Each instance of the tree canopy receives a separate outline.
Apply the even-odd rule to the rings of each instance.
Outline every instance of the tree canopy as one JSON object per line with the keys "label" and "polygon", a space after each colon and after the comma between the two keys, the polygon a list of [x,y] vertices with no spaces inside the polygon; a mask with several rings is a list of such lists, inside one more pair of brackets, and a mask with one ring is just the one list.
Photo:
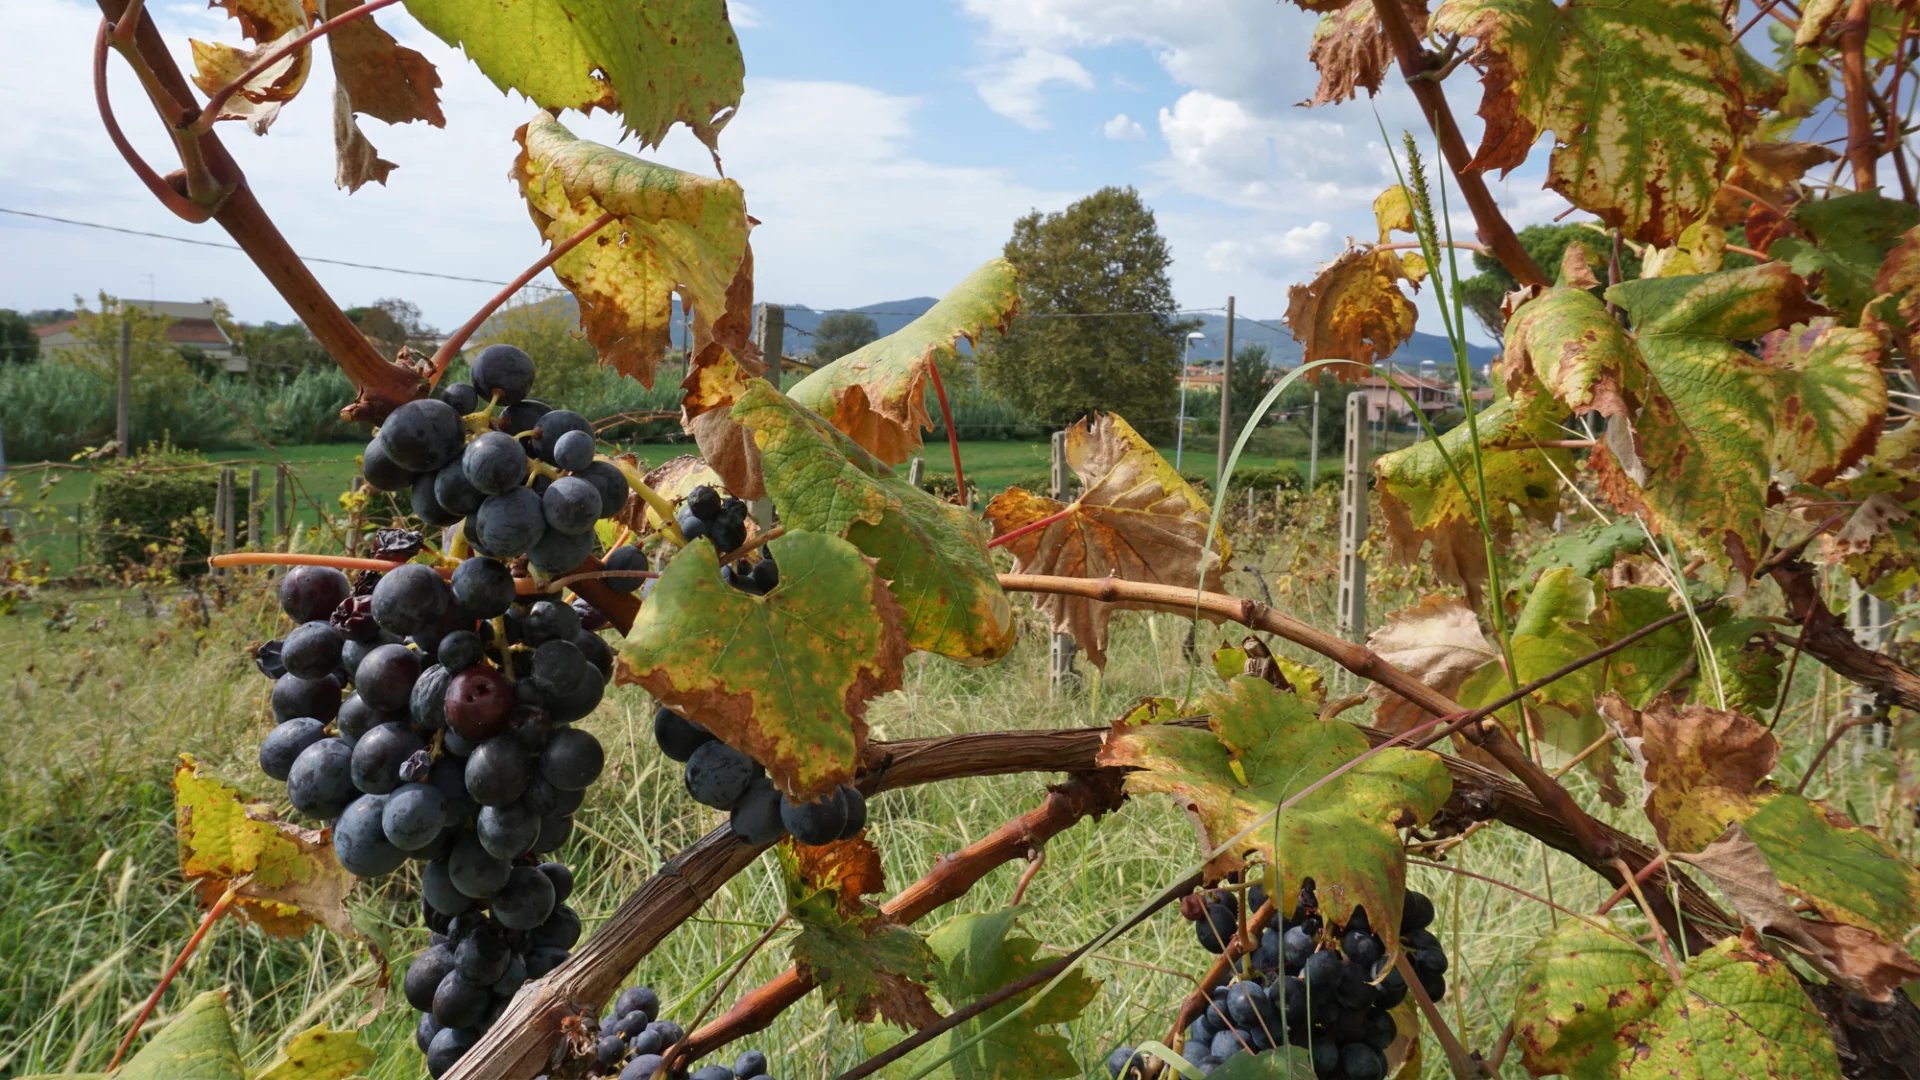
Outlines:
{"label": "tree canopy", "polygon": [[1170,278],[1171,254],[1151,211],[1133,188],[1106,187],[1053,214],[1031,213],[1017,220],[1003,254],[1020,272],[1021,312],[1007,335],[981,351],[980,368],[986,385],[1017,407],[1051,426],[1062,426],[1095,411],[1119,411],[1150,438],[1170,434],[1182,335],[1195,324],[1175,319]]}
{"label": "tree canopy", "polygon": [[816,362],[826,364],[879,339],[879,329],[871,316],[860,312],[843,311],[829,314],[823,317],[813,334],[811,353]]}
{"label": "tree canopy", "polygon": [[0,309],[0,363],[23,363],[32,361],[39,356],[39,339],[28,319],[12,309]]}

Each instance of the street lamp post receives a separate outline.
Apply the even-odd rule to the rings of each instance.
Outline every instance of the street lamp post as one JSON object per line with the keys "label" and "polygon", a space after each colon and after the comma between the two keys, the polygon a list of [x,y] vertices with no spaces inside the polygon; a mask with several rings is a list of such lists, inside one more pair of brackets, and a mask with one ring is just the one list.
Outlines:
{"label": "street lamp post", "polygon": [[1183,344],[1182,363],[1180,371],[1180,395],[1179,414],[1177,425],[1175,471],[1180,473],[1183,450],[1185,422],[1187,418],[1185,411],[1187,388],[1188,359],[1192,342],[1205,337],[1204,333],[1196,330],[1187,334]]}

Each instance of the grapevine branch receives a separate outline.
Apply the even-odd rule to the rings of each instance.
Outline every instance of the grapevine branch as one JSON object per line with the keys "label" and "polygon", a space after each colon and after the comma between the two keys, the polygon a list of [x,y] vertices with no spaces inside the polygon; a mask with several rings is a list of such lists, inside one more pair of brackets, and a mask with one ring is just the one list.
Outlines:
{"label": "grapevine branch", "polygon": [[1805,627],[1799,641],[1806,652],[1838,674],[1870,690],[1889,703],[1913,710],[1920,710],[1920,677],[1887,655],[1863,646],[1821,596],[1812,566],[1793,559],[1770,571],[1787,602],[1788,615]]}
{"label": "grapevine branch", "polygon": [[[967,892],[993,869],[1020,858],[1088,815],[1097,816],[1117,808],[1124,798],[1114,770],[1075,773],[1067,783],[1051,789],[1041,805],[1006,822],[984,838],[939,861],[928,873],[881,906],[882,913],[895,922],[909,924]],[[800,1001],[816,985],[794,968],[742,996],[728,1012],[692,1032],[687,1043],[687,1058],[696,1061],[718,1047],[766,1028],[782,1011]]]}
{"label": "grapevine branch", "polygon": [[1880,142],[1874,129],[1870,105],[1871,84],[1866,70],[1865,49],[1869,28],[1870,0],[1852,0],[1838,34],[1847,118],[1847,157],[1852,169],[1855,191],[1866,192],[1877,189],[1876,165],[1880,150]]}
{"label": "grapevine branch", "polygon": [[1377,17],[1408,85],[1420,105],[1453,172],[1476,223],[1479,239],[1522,286],[1548,286],[1550,281],[1522,246],[1510,223],[1505,218],[1479,172],[1471,168],[1472,157],[1446,99],[1440,82],[1430,77],[1428,60],[1401,0],[1373,0]]}
{"label": "grapevine branch", "polygon": [[[416,371],[387,361],[355,326],[293,250],[253,194],[246,177],[215,132],[188,133],[198,114],[192,89],[175,62],[161,34],[139,0],[98,0],[104,18],[114,26],[112,41],[139,76],[160,119],[166,125],[191,172],[211,177],[219,196],[212,206],[191,203],[227,231],[356,386],[360,398],[345,411],[350,419],[377,421],[393,408],[417,396],[425,386]],[[186,179],[162,178],[162,186],[185,200],[179,189]],[[118,23],[130,13],[139,20],[130,34]],[[178,214],[176,199],[161,195],[161,201]],[[96,92],[104,95],[104,76],[96,81]],[[103,116],[109,112],[102,95]]]}

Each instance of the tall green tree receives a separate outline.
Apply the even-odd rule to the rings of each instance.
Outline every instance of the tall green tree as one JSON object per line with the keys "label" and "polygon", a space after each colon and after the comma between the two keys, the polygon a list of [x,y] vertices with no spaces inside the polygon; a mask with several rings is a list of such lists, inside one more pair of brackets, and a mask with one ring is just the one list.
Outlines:
{"label": "tall green tree", "polygon": [[815,361],[821,363],[831,362],[872,342],[880,336],[877,326],[871,316],[857,312],[834,312],[823,317],[813,335],[811,353]]}
{"label": "tall green tree", "polygon": [[[1577,242],[1584,250],[1595,272],[1604,280],[1612,246],[1607,236],[1588,224],[1544,224],[1525,227],[1517,234],[1521,245],[1549,277],[1556,276],[1567,249]],[[1471,258],[1479,274],[1462,280],[1459,287],[1463,305],[1477,318],[1489,335],[1497,339],[1503,336],[1505,320],[1501,312],[1502,302],[1506,294],[1518,288],[1517,280],[1490,254],[1475,252]],[[1641,269],[1641,258],[1624,245],[1621,254],[1623,279],[1637,278]]]}
{"label": "tall green tree", "polygon": [[1271,348],[1265,342],[1253,342],[1236,349],[1229,377],[1231,421],[1235,434],[1244,425],[1266,392],[1269,379]]}
{"label": "tall green tree", "polygon": [[39,339],[28,319],[12,309],[0,309],[0,363],[24,363],[33,361],[39,355]]}
{"label": "tall green tree", "polygon": [[1054,214],[1031,213],[1017,220],[1003,254],[1020,272],[1021,312],[1008,334],[982,349],[979,362],[984,381],[992,391],[1047,426],[1061,426],[1097,410],[1116,411],[1150,438],[1170,436],[1176,407],[1176,375],[1183,335],[1198,323],[1176,320],[1168,271],[1173,259],[1151,212],[1133,188],[1106,187]]}

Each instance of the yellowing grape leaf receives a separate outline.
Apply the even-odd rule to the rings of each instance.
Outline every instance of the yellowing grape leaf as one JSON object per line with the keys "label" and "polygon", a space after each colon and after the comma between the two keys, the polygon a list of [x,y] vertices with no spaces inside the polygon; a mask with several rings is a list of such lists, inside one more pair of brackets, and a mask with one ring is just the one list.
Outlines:
{"label": "yellowing grape leaf", "polygon": [[362,1074],[372,1066],[375,1056],[373,1051],[362,1043],[358,1032],[353,1030],[336,1030],[321,1024],[298,1034],[281,1047],[274,1059],[253,1076],[250,1080],[342,1080]]}
{"label": "yellowing grape leaf", "polygon": [[[1463,585],[1476,607],[1489,570],[1479,516],[1480,490],[1472,459],[1473,429],[1461,422],[1434,440],[1425,440],[1376,458],[1372,466],[1393,556],[1407,562],[1421,557],[1422,549],[1431,544],[1428,565],[1441,580]],[[1485,485],[1487,518],[1497,546],[1509,540],[1517,517],[1550,522],[1559,509],[1561,476],[1571,474],[1571,453],[1563,448],[1540,447],[1538,443],[1565,437],[1558,424],[1564,410],[1552,401],[1537,397],[1501,401],[1479,412],[1476,421]],[[1464,489],[1448,465],[1449,459],[1466,483]]]}
{"label": "yellowing grape leaf", "polygon": [[930,309],[899,330],[819,368],[787,391],[794,400],[824,417],[876,457],[892,466],[908,460],[922,444],[922,432],[933,427],[926,405],[932,365],[948,367],[948,378],[959,372],[957,343],[964,339],[976,348],[989,329],[1003,334],[1018,309],[1017,273],[1006,259],[994,259],[972,273]]}
{"label": "yellowing grape leaf", "polygon": [[[1698,706],[1677,708],[1660,701],[1637,715],[1612,698],[1606,708],[1627,736],[1627,746],[1642,767],[1647,784],[1646,812],[1666,846],[1682,856],[1700,855],[1696,862],[1717,882],[1727,884],[1743,915],[1798,942],[1817,941],[1807,958],[1831,977],[1882,1001],[1901,983],[1920,976],[1920,964],[1906,956],[1901,944],[1920,921],[1920,872],[1874,832],[1853,823],[1837,810],[1777,788],[1768,777],[1780,751],[1771,733],[1746,715]],[[1807,925],[1787,922],[1784,911]]]}
{"label": "yellowing grape leaf", "polygon": [[[990,501],[985,514],[996,536],[1007,536],[1061,513],[1060,519],[1007,540],[1003,545],[1014,557],[1016,572],[1084,578],[1111,577],[1218,591],[1228,551],[1207,548],[1210,505],[1117,413],[1082,419],[1067,430],[1065,452],[1067,463],[1081,481],[1082,495],[1069,506],[1014,486]],[[1035,605],[1050,616],[1055,632],[1071,633],[1094,665],[1104,667],[1110,615],[1128,605],[1036,593]],[[1223,537],[1213,547],[1225,549]]]}
{"label": "yellowing grape leaf", "polygon": [[543,0],[406,0],[406,7],[429,31],[463,51],[499,89],[518,91],[544,109],[608,110],[620,113],[626,131],[636,136],[642,147],[657,146],[674,122],[684,122],[710,150],[737,106],[743,89],[744,65],[724,0]]}
{"label": "yellowing grape leaf", "polygon": [[[938,960],[920,935],[888,917],[870,903],[848,895],[848,883],[829,867],[804,865],[798,860],[806,848],[789,843],[777,847],[786,885],[788,912],[801,928],[791,943],[791,955],[801,975],[819,986],[845,1022],[866,1022],[878,1015],[909,1030],[939,1021],[926,989],[938,968]],[[814,877],[825,868],[828,878]]]}
{"label": "yellowing grape leaf", "polygon": [[876,561],[876,569],[905,613],[904,630],[910,646],[964,661],[993,661],[1011,649],[1015,633],[1011,604],[1000,587],[987,550],[985,524],[962,508],[942,502],[912,485],[820,417],[799,406],[762,380],[754,379],[731,409],[732,419],[751,433],[760,455],[766,488],[788,527],[840,535]]}
{"label": "yellowing grape leaf", "polygon": [[1920,353],[1920,227],[1908,231],[1890,251],[1875,278],[1874,289],[1877,294],[1863,312],[1862,327],[1883,335],[1898,346],[1910,360]]}
{"label": "yellowing grape leaf", "polygon": [[1840,154],[1832,148],[1816,143],[1748,140],[1717,198],[1710,221],[1725,226],[1743,224],[1758,206],[1755,196],[1777,207],[1797,203],[1804,195],[1799,181],[1810,168],[1837,160]]}
{"label": "yellowing grape leaf", "polygon": [[761,499],[766,493],[758,448],[749,432],[732,419],[732,406],[753,379],[729,350],[715,345],[699,351],[682,383],[682,428],[693,436],[703,457],[732,493],[744,499]]}
{"label": "yellowing grape leaf", "polygon": [[1294,338],[1303,343],[1303,363],[1326,359],[1350,360],[1353,364],[1334,364],[1325,369],[1341,379],[1357,380],[1366,373],[1363,367],[1393,354],[1413,332],[1417,311],[1395,283],[1409,277],[1406,266],[1396,253],[1369,248],[1351,248],[1321,270],[1311,283],[1291,285],[1285,321]]}
{"label": "yellowing grape leaf", "polygon": [[[1319,72],[1319,82],[1312,97],[1300,103],[1308,107],[1336,103],[1357,97],[1362,87],[1372,96],[1377,94],[1393,59],[1391,49],[1380,26],[1372,0],[1349,0],[1343,5],[1322,15],[1316,26],[1307,57]],[[1417,35],[1424,37],[1427,14],[1425,0],[1398,0],[1406,9]]]}
{"label": "yellowing grape leaf", "polygon": [[[337,83],[335,111],[336,185],[353,191],[369,180],[383,182],[393,165],[378,158],[355,119],[355,113],[371,116],[393,125],[422,120],[437,128],[445,123],[436,91],[442,83],[432,63],[421,53],[402,46],[370,17],[363,17],[334,29],[326,38]],[[319,11],[320,18],[331,18],[359,6],[365,0],[324,0]]]}
{"label": "yellowing grape leaf", "polygon": [[1920,208],[1870,192],[1801,202],[1792,210],[1792,221],[1804,235],[1787,236],[1775,241],[1767,251],[1773,258],[1786,260],[1794,272],[1810,280],[1815,295],[1847,323],[1857,322],[1865,303],[1885,290],[1876,288],[1876,280],[1892,250],[1900,243],[1903,235],[1920,224]]}
{"label": "yellowing grape leaf", "polygon": [[1689,959],[1677,984],[1654,957],[1609,923],[1604,929],[1586,920],[1566,919],[1532,949],[1515,1004],[1514,1031],[1523,1064],[1531,1075],[1640,1078],[1668,1077],[1839,1078],[1839,1065],[1827,1027],[1787,964],[1732,937]]}
{"label": "yellowing grape leaf", "polygon": [[226,993],[207,990],[196,997],[113,1075],[117,1080],[243,1080],[247,1075],[234,1040],[228,1014]]}
{"label": "yellowing grape leaf", "polygon": [[1473,167],[1509,171],[1522,164],[1541,129],[1553,131],[1556,141],[1549,164],[1547,185],[1634,240],[1660,246],[1671,244],[1711,207],[1738,141],[1743,122],[1737,58],[1717,0],[1570,0],[1563,6],[1548,0],[1445,0],[1431,19],[1436,31],[1478,38],[1476,57],[1484,71],[1481,113],[1486,128]]}
{"label": "yellowing grape leaf", "polygon": [[743,349],[752,275],[747,236],[754,220],[747,214],[740,186],[733,180],[706,178],[655,164],[577,137],[542,112],[515,133],[521,148],[512,170],[536,226],[550,245],[558,245],[607,212],[616,219],[555,262],[554,272],[579,301],[582,327],[603,363],[651,387],[656,365],[668,347],[673,296],[678,293],[682,306],[712,315],[711,329],[720,346]]}
{"label": "yellowing grape leaf", "polygon": [[[240,79],[255,64],[309,28],[309,14],[300,0],[216,0],[240,25],[241,33],[256,44],[251,49],[190,39],[195,70],[193,82],[209,95]],[[292,100],[303,86],[311,70],[312,48],[304,45],[250,79],[222,105],[218,119],[245,119],[256,134],[265,134],[285,102]]]}
{"label": "yellowing grape leaf", "polygon": [[308,830],[274,819],[266,804],[244,801],[239,792],[217,779],[202,774],[193,756],[182,754],[173,777],[181,872],[196,888],[204,904],[212,905],[231,886],[238,895],[232,907],[248,920],[275,936],[298,936],[316,923],[346,938],[359,939],[343,903],[355,879],[338,865],[325,830]]}
{"label": "yellowing grape leaf", "polygon": [[1358,728],[1339,720],[1321,721],[1303,702],[1257,678],[1242,676],[1203,696],[1193,711],[1207,717],[1210,730],[1124,719],[1116,723],[1098,756],[1098,764],[1128,768],[1124,784],[1130,793],[1164,793],[1183,803],[1200,823],[1211,846],[1228,845],[1212,868],[1221,871],[1242,867],[1248,854],[1260,853],[1282,882],[1280,910],[1292,910],[1302,879],[1313,878],[1321,910],[1342,919],[1356,906],[1364,907],[1390,953],[1396,950],[1405,883],[1405,856],[1399,830],[1428,820],[1447,800],[1452,784],[1438,754],[1396,746],[1381,750],[1310,792],[1304,790],[1369,752],[1370,743]]}
{"label": "yellowing grape leaf", "polygon": [[[958,1051],[942,1068],[958,1080],[992,1080],[1014,1076],[1044,1080],[1084,1075],[1068,1036],[1056,1027],[1076,1020],[1099,992],[1101,983],[1076,970],[1068,973],[1024,1014],[980,1038],[982,1032],[1040,994],[1039,987],[1015,996],[952,1029],[931,1045],[930,1054],[940,1057]],[[1016,906],[989,912],[957,915],[929,933],[927,941],[940,962],[935,981],[951,1009],[958,1009],[1049,964],[1052,958],[1040,954],[1041,943],[1018,932],[1018,920],[1027,908]]]}
{"label": "yellowing grape leaf", "polygon": [[[1392,666],[1410,674],[1437,691],[1452,698],[1467,678],[1487,664],[1499,661],[1499,647],[1483,633],[1474,610],[1455,597],[1437,594],[1429,596],[1413,607],[1389,614],[1385,623],[1368,635],[1367,647]],[[1409,729],[1429,718],[1425,710],[1376,683],[1367,692],[1378,702],[1373,725],[1394,734]]]}
{"label": "yellowing grape leaf", "polygon": [[1831,318],[1817,318],[1808,323],[1769,333],[1760,342],[1760,359],[1782,373],[1784,386],[1775,410],[1770,455],[1773,469],[1805,484],[1824,484],[1864,458],[1879,441],[1888,405],[1886,381],[1879,368],[1883,352],[1878,336],[1870,331],[1836,325]]}
{"label": "yellowing grape leaf", "polygon": [[866,736],[865,714],[869,700],[899,686],[907,647],[901,632],[901,609],[867,558],[846,541],[789,526],[792,530],[770,544],[781,571],[780,584],[766,596],[753,596],[721,581],[718,557],[710,543],[691,543],[666,564],[620,649],[622,681],[639,683],[666,705],[698,720],[718,737],[764,764],[781,790],[803,799],[820,796],[853,777]]}

